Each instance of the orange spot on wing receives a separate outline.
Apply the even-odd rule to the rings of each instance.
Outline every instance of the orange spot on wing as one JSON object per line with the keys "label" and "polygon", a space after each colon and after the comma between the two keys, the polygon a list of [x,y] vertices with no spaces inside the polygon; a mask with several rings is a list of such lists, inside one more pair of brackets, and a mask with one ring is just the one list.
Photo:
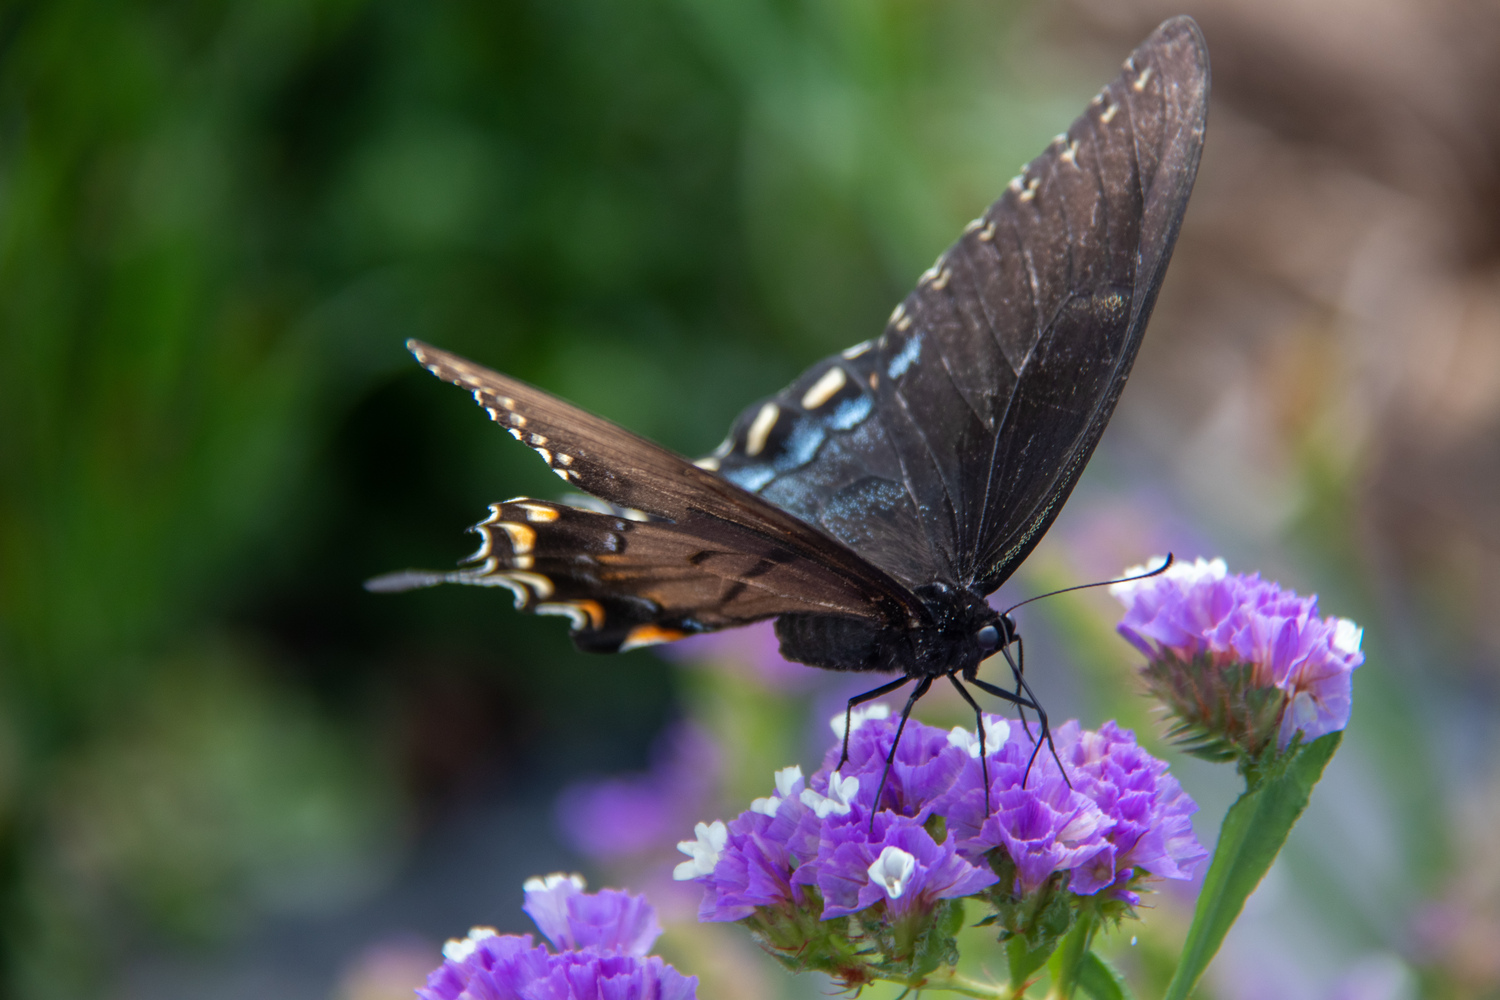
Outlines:
{"label": "orange spot on wing", "polygon": [[627,635],[620,647],[621,652],[627,651],[646,646],[675,641],[686,637],[687,633],[678,630],[665,628],[654,624],[648,624],[635,627]]}
{"label": "orange spot on wing", "polygon": [[571,602],[589,617],[592,628],[597,629],[602,628],[606,617],[604,609],[600,603],[591,599],[585,599]]}

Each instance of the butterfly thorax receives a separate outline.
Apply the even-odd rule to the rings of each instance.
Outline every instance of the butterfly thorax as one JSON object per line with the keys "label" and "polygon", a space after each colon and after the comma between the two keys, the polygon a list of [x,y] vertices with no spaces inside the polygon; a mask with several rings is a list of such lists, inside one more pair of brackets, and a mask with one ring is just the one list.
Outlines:
{"label": "butterfly thorax", "polygon": [[970,676],[981,660],[995,651],[1001,635],[1007,634],[1007,622],[981,596],[969,590],[935,582],[915,589],[928,617],[919,627],[893,628],[865,619],[832,615],[784,614],[776,620],[776,631],[784,658],[832,670],[902,673],[912,677],[937,676],[957,672]]}

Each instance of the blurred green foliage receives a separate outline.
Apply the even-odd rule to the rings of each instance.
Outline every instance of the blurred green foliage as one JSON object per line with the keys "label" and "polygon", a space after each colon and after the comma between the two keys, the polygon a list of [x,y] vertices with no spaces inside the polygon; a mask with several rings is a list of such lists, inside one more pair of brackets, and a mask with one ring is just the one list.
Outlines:
{"label": "blurred green foliage", "polygon": [[86,994],[143,942],[216,939],[266,909],[331,906],[378,880],[435,797],[480,780],[510,787],[610,762],[636,762],[673,703],[671,674],[646,655],[610,663],[574,655],[555,623],[519,619],[489,593],[369,597],[358,584],[372,573],[461,555],[457,531],[497,498],[556,485],[457,395],[414,370],[399,345],[415,335],[533,380],[690,453],[710,448],[738,408],[824,353],[871,335],[916,273],[1082,101],[1092,76],[1013,73],[1008,40],[1025,6],[915,0],[660,0],[625,6],[595,0],[162,2],[47,0],[0,8],[0,974],[9,993],[36,997]]}

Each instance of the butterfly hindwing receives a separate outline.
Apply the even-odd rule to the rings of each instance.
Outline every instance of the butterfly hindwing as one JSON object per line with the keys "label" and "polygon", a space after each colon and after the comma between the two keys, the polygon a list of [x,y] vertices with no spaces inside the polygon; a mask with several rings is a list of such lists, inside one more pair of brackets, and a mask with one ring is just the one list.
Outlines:
{"label": "butterfly hindwing", "polygon": [[[921,278],[877,340],[820,362],[782,393],[745,410],[711,461],[723,474],[818,526],[911,587],[935,580],[988,593],[1013,572],[1059,512],[1108,421],[1143,334],[1193,184],[1204,132],[1208,86],[1207,53],[1195,24],[1180,17],[1166,23],[1142,44],[1079,118],[1009,184],[1005,192]],[[835,382],[842,394],[821,404],[816,388]]]}
{"label": "butterfly hindwing", "polygon": [[856,583],[816,561],[794,557],[785,548],[733,526],[690,532],[671,522],[529,498],[520,498],[492,506],[490,516],[473,527],[482,542],[463,569],[445,573],[405,572],[378,578],[367,585],[375,591],[401,590],[447,582],[500,587],[512,593],[517,610],[568,617],[576,644],[589,651],[612,652],[790,613],[811,613],[873,618],[867,598]]}
{"label": "butterfly hindwing", "polygon": [[[791,514],[668,450],[546,392],[442,350],[412,340],[408,346],[429,371],[470,391],[490,416],[538,453],[563,480],[642,520],[615,517],[628,526],[635,556],[650,554],[650,560],[635,562],[634,576],[575,574],[581,588],[597,586],[600,600],[618,598],[666,628],[702,631],[792,611],[860,617],[898,628],[915,626],[926,617],[922,605],[889,575]],[[654,598],[640,588],[645,578],[676,579],[694,575],[745,585],[726,597],[710,585],[698,601],[673,598],[656,611],[645,610]],[[384,578],[383,590],[446,581],[506,585],[507,573],[542,573],[540,560],[533,567],[501,566],[481,579],[472,570],[453,574],[399,574]],[[539,541],[560,538],[563,531],[610,533],[597,512],[558,508],[570,512],[545,525],[531,525]],[[726,602],[721,616],[707,613],[715,600]],[[692,573],[680,560],[699,559]],[[548,601],[522,601],[527,610]],[[497,523],[520,523],[508,516]]]}

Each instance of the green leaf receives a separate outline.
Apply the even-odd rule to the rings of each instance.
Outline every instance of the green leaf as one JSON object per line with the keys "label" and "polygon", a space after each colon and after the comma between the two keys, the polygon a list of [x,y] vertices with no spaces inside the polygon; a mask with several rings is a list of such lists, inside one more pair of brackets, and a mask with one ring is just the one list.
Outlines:
{"label": "green leaf", "polygon": [[1114,967],[1090,950],[1083,956],[1077,971],[1077,985],[1085,995],[1095,1000],[1135,1000],[1134,995],[1121,975]]}
{"label": "green leaf", "polygon": [[1029,979],[1036,970],[1040,969],[1055,948],[1057,943],[1054,939],[1035,949],[1028,948],[1026,940],[1023,936],[1015,936],[1005,942],[1011,985],[1018,987]]}
{"label": "green leaf", "polygon": [[1312,790],[1341,741],[1341,731],[1324,736],[1290,754],[1287,759],[1260,775],[1253,789],[1245,792],[1227,812],[1212,862],[1199,898],[1182,956],[1166,994],[1166,1000],[1184,1000],[1196,984],[1243,908],[1244,902],[1270,869],[1290,830],[1307,805]]}

